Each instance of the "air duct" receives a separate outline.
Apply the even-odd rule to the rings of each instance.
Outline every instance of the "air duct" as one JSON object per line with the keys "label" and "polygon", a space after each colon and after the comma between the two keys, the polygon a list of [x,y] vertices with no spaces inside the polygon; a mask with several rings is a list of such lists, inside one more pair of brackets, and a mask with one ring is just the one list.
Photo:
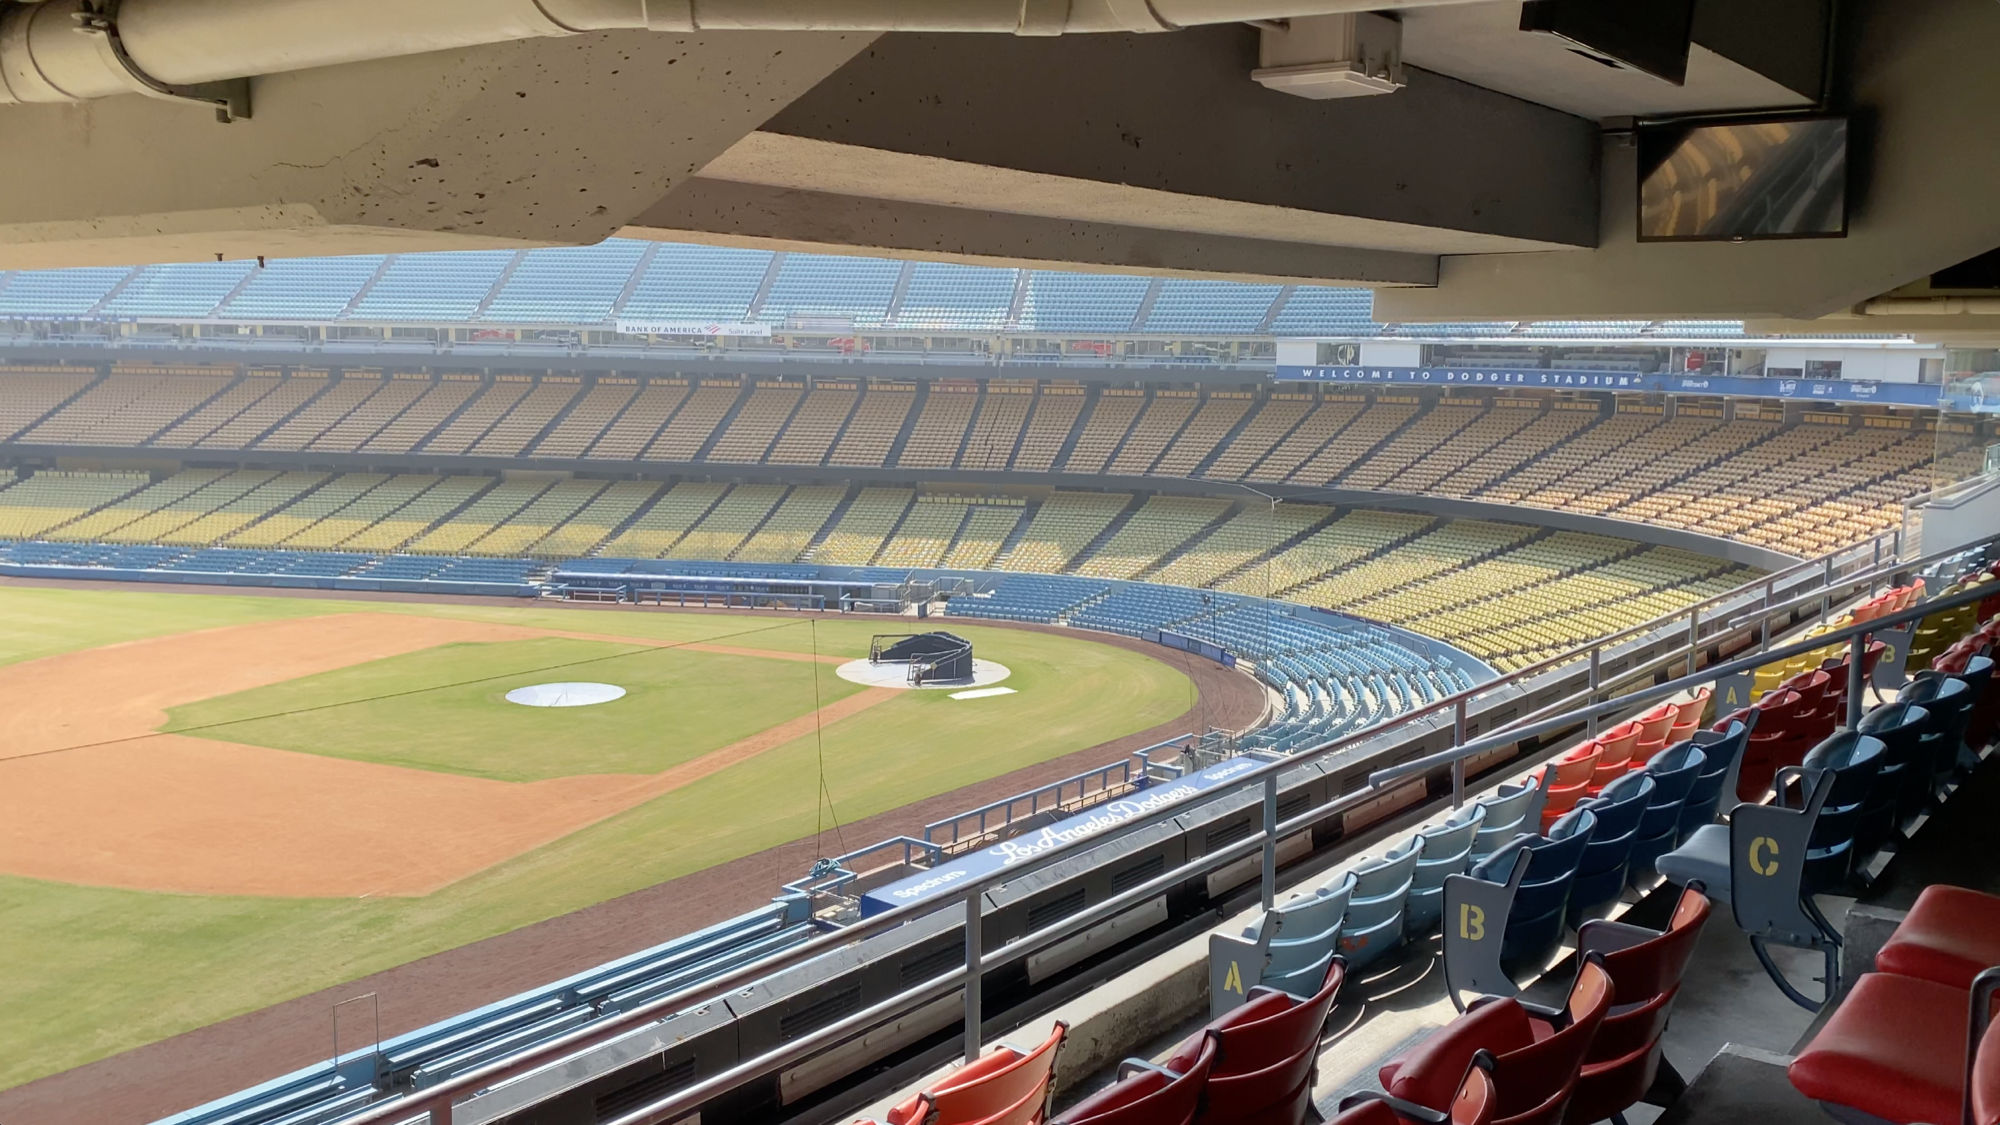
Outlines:
{"label": "air duct", "polygon": [[41,0],[9,3],[0,12],[0,104],[71,102],[128,93],[218,101],[227,95],[205,85],[280,72],[525,39],[625,28],[685,33],[743,30],[976,32],[1024,35],[1168,31],[1188,26],[1472,2],[1479,0],[778,0],[158,0]]}

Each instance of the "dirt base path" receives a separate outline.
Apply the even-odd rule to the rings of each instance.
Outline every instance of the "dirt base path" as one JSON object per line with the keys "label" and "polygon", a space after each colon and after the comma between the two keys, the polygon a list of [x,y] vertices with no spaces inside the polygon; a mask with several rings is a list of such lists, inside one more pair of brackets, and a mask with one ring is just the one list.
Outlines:
{"label": "dirt base path", "polygon": [[[140,1125],[324,1059],[328,1052],[332,1004],[359,994],[377,994],[383,1036],[396,1035],[578,972],[744,912],[769,899],[781,883],[805,873],[813,860],[842,846],[830,832],[824,841],[802,839],[611,900],[138,1048],[0,1093],[0,1121],[10,1125]],[[1183,669],[1198,684],[1200,707],[1155,727],[847,825],[839,838],[849,847],[921,830],[923,824],[1082,772],[1204,724],[1234,729],[1254,722],[1264,706],[1263,692],[1250,677],[1134,639],[1034,625],[980,621],[981,628],[1013,628],[1082,637],[1156,658]],[[630,608],[587,605],[574,607],[583,615],[640,612]],[[743,611],[685,610],[743,617]]]}
{"label": "dirt base path", "polygon": [[[895,697],[887,688],[864,691],[655,775],[577,775],[523,784],[157,732],[173,706],[445,644],[564,636],[656,648],[659,640],[390,614],[346,613],[233,626],[111,645],[0,668],[0,872],[68,883],[182,893],[316,897],[425,894]],[[696,643],[665,647],[811,662],[811,655]]]}

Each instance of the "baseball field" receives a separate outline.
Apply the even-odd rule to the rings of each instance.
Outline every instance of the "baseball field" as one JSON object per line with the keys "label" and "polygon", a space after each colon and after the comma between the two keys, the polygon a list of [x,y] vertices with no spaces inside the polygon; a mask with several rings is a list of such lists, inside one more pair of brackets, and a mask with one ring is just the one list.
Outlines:
{"label": "baseball field", "polygon": [[[0,1089],[478,940],[1153,727],[1194,707],[1194,683],[1172,664],[1130,649],[1063,634],[950,623],[986,659],[1007,666],[1010,693],[955,700],[950,692],[863,686],[835,674],[880,632],[906,631],[910,621],[310,598],[0,585],[0,997]],[[572,680],[615,684],[624,697],[591,707],[527,707],[503,698],[517,687]],[[767,899],[777,887],[743,887],[743,910]]]}

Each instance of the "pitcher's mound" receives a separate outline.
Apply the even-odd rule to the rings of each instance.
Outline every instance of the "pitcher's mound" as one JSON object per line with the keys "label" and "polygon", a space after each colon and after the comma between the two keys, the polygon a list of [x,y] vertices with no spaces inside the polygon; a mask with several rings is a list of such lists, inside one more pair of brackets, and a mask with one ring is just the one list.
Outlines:
{"label": "pitcher's mound", "polygon": [[888,661],[873,663],[866,659],[853,660],[838,666],[837,674],[848,681],[873,687],[943,689],[961,689],[986,686],[1001,682],[1011,675],[1011,669],[996,662],[974,658],[972,677],[949,680],[931,680],[921,684],[908,683],[909,664],[902,661]]}

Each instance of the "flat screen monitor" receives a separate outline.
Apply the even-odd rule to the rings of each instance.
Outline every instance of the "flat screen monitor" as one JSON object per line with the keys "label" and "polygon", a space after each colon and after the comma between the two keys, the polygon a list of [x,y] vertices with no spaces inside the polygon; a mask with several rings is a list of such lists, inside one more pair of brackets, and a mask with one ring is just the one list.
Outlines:
{"label": "flat screen monitor", "polygon": [[1640,241],[1741,241],[1761,239],[1844,237],[1847,225],[1848,120],[1843,117],[1794,117],[1642,127],[1637,133],[1639,166],[1638,232]]}

